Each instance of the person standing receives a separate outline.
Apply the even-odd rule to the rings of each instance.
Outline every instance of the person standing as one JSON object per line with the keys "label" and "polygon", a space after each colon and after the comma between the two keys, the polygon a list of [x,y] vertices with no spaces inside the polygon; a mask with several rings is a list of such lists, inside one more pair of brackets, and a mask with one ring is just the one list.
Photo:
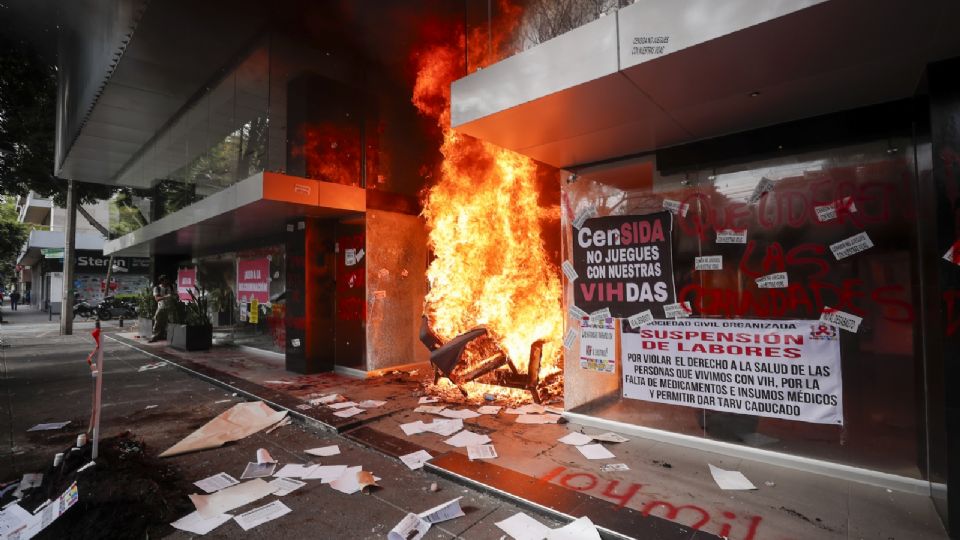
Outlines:
{"label": "person standing", "polygon": [[173,298],[173,292],[169,281],[165,275],[161,275],[158,279],[157,284],[153,289],[153,293],[154,297],[157,302],[157,308],[154,318],[153,333],[149,341],[150,343],[158,341],[161,337],[165,337],[165,333],[169,309]]}
{"label": "person standing", "polygon": [[20,294],[17,289],[13,289],[10,295],[10,302],[12,311],[17,311],[20,298]]}

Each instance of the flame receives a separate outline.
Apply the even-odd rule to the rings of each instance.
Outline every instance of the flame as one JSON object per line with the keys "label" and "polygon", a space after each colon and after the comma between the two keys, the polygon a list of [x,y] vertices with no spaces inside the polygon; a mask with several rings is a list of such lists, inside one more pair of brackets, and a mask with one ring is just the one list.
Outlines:
{"label": "flame", "polygon": [[[537,163],[524,156],[459,133],[450,128],[450,82],[464,74],[463,33],[422,49],[415,57],[417,73],[412,101],[421,113],[435,120],[442,133],[440,174],[436,182],[426,191],[423,212],[429,230],[428,243],[435,257],[426,270],[431,289],[425,300],[425,312],[434,332],[445,341],[483,324],[498,347],[504,351],[522,373],[527,371],[531,343],[544,339],[540,377],[559,372],[560,346],[563,325],[559,271],[547,254],[542,237],[544,221],[559,219],[559,207],[544,208],[538,203]],[[488,63],[516,27],[519,10],[507,4],[501,4],[502,21],[491,44],[486,28],[469,35],[468,50],[475,52],[470,65]],[[480,362],[487,351],[467,350],[465,364]],[[473,382],[466,388],[473,393],[493,388]],[[517,397],[526,392],[497,388]]]}

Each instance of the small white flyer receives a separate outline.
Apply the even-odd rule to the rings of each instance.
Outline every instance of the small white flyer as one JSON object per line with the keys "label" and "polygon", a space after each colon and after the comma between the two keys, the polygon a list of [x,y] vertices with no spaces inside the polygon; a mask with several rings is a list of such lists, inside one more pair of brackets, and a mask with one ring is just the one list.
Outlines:
{"label": "small white flyer", "polygon": [[623,463],[617,463],[615,464],[606,464],[600,467],[602,472],[613,472],[626,471],[630,470],[628,465]]}
{"label": "small white flyer", "polygon": [[686,217],[689,208],[689,204],[683,203],[673,200],[668,199],[664,199],[662,203],[662,207],[668,210],[672,213],[676,215],[680,215],[682,217]]}
{"label": "small white flyer", "polygon": [[653,322],[654,318],[651,310],[649,309],[637,314],[632,316],[627,319],[632,329],[635,329]]}
{"label": "small white flyer", "polygon": [[239,484],[240,482],[228,474],[222,472],[193,483],[199,488],[208,493],[213,493],[227,487]]}
{"label": "small white flyer", "polygon": [[413,453],[400,456],[399,459],[412,470],[423,468],[424,463],[433,458],[426,450],[420,450]]}
{"label": "small white flyer", "polygon": [[572,347],[577,337],[577,331],[571,327],[568,331],[563,341],[563,347],[568,350]]}
{"label": "small white flyer", "polygon": [[572,264],[568,261],[564,261],[561,266],[564,274],[568,279],[570,281],[574,281],[578,278],[578,274]]}
{"label": "small white flyer", "polygon": [[290,478],[284,478],[275,478],[267,483],[271,486],[275,487],[277,491],[274,491],[273,495],[278,496],[284,496],[306,485],[306,483],[301,481]]}
{"label": "small white flyer", "polygon": [[498,457],[495,447],[491,444],[487,444],[483,445],[475,445],[467,447],[468,457],[471,461],[478,459],[493,459]]}
{"label": "small white flyer", "polygon": [[412,513],[408,513],[388,534],[388,540],[421,540],[431,527],[431,524]]}
{"label": "small white flyer", "polygon": [[291,509],[278,500],[265,505],[251,510],[242,514],[235,516],[234,519],[245,531],[264,523],[278,518],[291,512]]}
{"label": "small white flyer", "polygon": [[747,201],[749,204],[753,204],[759,201],[761,197],[765,194],[773,191],[775,186],[773,181],[765,177],[763,177],[757,184]]}
{"label": "small white flyer", "polygon": [[695,257],[695,270],[702,271],[718,271],[723,269],[723,255],[711,255],[709,256],[699,256]]}
{"label": "small white flyer", "polygon": [[747,229],[721,229],[716,231],[716,236],[715,243],[720,244],[747,244]]}
{"label": "small white flyer", "polygon": [[844,330],[855,333],[857,332],[862,321],[862,318],[851,314],[828,307],[824,307],[822,314],[821,313],[820,321],[836,326]]}
{"label": "small white flyer", "polygon": [[837,260],[840,260],[875,246],[865,231],[841,241],[830,245],[830,249]]}
{"label": "small white flyer", "polygon": [[787,272],[777,272],[756,278],[755,282],[759,288],[764,288],[768,289],[775,288],[787,288],[789,280]]}
{"label": "small white flyer", "polygon": [[678,318],[689,317],[693,311],[689,301],[688,302],[669,304],[663,306],[665,318],[671,319],[672,318]]}
{"label": "small white flyer", "polygon": [[830,221],[838,217],[838,211],[841,210],[848,213],[854,213],[858,211],[852,197],[849,196],[826,205],[816,206],[814,208],[818,221],[823,222]]}
{"label": "small white flyer", "polygon": [[571,304],[568,309],[568,312],[571,317],[579,322],[585,318],[589,318],[589,314],[580,308],[575,305]]}
{"label": "small white flyer", "polygon": [[612,316],[609,308],[604,308],[593,312],[589,314],[589,319],[591,323],[601,321],[612,318]]}

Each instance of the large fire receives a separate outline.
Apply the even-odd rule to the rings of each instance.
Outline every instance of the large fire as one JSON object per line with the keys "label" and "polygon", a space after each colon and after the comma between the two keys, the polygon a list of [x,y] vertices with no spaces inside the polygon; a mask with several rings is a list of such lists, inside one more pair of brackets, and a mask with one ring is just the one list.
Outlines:
{"label": "large fire", "polygon": [[[430,287],[424,308],[433,332],[445,341],[481,325],[486,327],[495,344],[521,372],[526,372],[532,343],[544,340],[540,379],[552,374],[558,378],[562,329],[561,285],[557,266],[549,258],[542,238],[544,222],[559,219],[559,207],[543,208],[538,201],[537,164],[525,156],[458,133],[450,128],[450,82],[464,74],[463,34],[457,39],[448,39],[425,48],[415,56],[417,71],[413,102],[422,113],[436,120],[442,132],[442,162],[437,180],[426,192],[423,212],[429,231],[428,241],[434,257],[427,270]],[[469,36],[467,49],[472,51],[471,65],[483,64],[515,28],[518,10],[502,4],[500,12],[505,14],[492,44],[486,29]],[[525,392],[471,383],[465,385],[472,397],[478,392],[506,393],[519,399],[527,396]],[[467,368],[482,361],[490,352],[490,345],[468,348],[462,361]]]}

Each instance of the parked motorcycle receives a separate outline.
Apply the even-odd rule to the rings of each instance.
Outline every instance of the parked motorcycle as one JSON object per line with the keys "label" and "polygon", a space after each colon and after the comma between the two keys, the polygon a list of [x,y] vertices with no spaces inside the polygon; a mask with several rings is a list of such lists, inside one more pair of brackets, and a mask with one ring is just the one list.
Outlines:
{"label": "parked motorcycle", "polygon": [[112,318],[132,319],[136,319],[136,305],[134,300],[130,299],[118,299],[108,295],[96,308],[96,313],[99,319],[104,321],[114,319]]}
{"label": "parked motorcycle", "polygon": [[73,318],[76,319],[76,317],[87,318],[87,319],[96,317],[97,313],[96,308],[77,296],[74,297]]}

